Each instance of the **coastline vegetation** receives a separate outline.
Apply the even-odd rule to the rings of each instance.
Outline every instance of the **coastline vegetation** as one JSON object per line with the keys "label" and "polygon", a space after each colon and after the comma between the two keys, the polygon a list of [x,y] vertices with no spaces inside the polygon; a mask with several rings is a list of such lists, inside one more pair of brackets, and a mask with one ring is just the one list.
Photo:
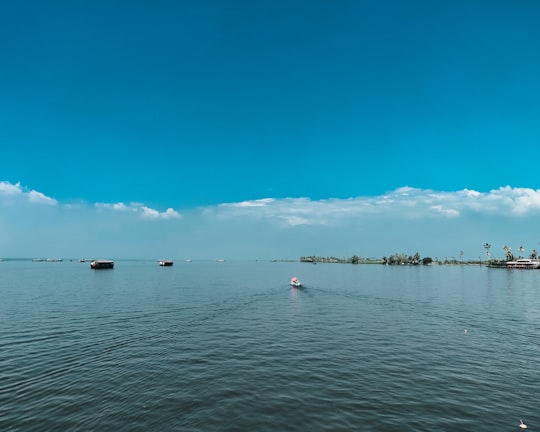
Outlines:
{"label": "coastline vegetation", "polygon": [[421,258],[419,253],[417,251],[414,255],[410,255],[402,253],[397,253],[387,257],[385,256],[381,258],[365,258],[355,255],[349,258],[338,258],[334,256],[327,257],[317,256],[306,256],[300,257],[299,261],[309,263],[336,263],[359,264],[375,264],[398,265],[430,265],[434,260],[430,257]]}
{"label": "coastline vegetation", "polygon": [[[502,248],[504,251],[504,258],[493,258],[491,254],[491,244],[485,242],[484,246],[486,258],[484,261],[480,256],[477,260],[463,260],[464,251],[459,251],[459,260],[455,257],[447,257],[443,259],[434,258],[427,256],[422,258],[419,251],[412,255],[404,253],[397,253],[379,258],[365,258],[355,255],[348,258],[340,258],[333,256],[326,257],[320,256],[303,256],[299,258],[299,262],[310,263],[334,263],[357,264],[373,264],[396,265],[483,265],[491,267],[506,267],[506,262],[518,259],[523,259],[525,254],[525,250],[522,245],[518,249],[518,256],[514,255],[510,247],[506,245]],[[538,260],[538,253],[534,248],[528,256],[529,259]]]}

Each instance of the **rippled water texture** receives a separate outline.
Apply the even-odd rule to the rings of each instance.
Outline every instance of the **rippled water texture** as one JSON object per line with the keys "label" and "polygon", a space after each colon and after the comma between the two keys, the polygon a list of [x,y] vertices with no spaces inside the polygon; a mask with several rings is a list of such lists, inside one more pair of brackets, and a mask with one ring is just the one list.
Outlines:
{"label": "rippled water texture", "polygon": [[[117,261],[114,270],[91,271],[87,262],[34,263],[29,261],[0,261],[0,430],[27,431],[419,431],[518,431],[519,418],[529,425],[529,430],[540,430],[540,324],[540,272],[461,266],[432,266],[428,267],[252,262],[179,262],[164,268],[151,261]],[[288,282],[293,275],[302,279],[304,289],[290,288]]]}

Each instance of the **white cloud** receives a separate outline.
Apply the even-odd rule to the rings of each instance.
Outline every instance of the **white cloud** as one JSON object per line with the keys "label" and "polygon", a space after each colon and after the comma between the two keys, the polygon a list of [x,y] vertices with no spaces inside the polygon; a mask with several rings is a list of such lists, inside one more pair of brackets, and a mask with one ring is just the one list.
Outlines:
{"label": "white cloud", "polygon": [[57,205],[58,201],[40,192],[33,190],[28,190],[21,186],[20,182],[13,184],[4,180],[0,184],[0,199],[3,199],[3,202],[8,202],[13,203],[12,199],[22,199],[23,202],[28,202],[34,204]]}
{"label": "white cloud", "polygon": [[509,210],[518,215],[528,213],[540,209],[540,191],[527,188],[512,188],[508,186],[492,192],[501,199],[499,200],[509,206]]}
{"label": "white cloud", "polygon": [[171,219],[177,219],[181,217],[179,213],[173,209],[169,208],[164,212],[160,212],[154,209],[149,208],[145,206],[142,206],[141,209],[143,217],[147,219],[164,219],[162,220]]}
{"label": "white cloud", "polygon": [[117,203],[96,203],[95,206],[99,209],[111,210],[117,212],[135,212],[139,211],[143,204],[133,203],[127,205],[122,202]]}
{"label": "white cloud", "polygon": [[462,217],[465,212],[489,215],[521,216],[536,213],[540,214],[540,190],[524,188],[512,188],[507,186],[484,193],[468,189],[450,192],[404,187],[397,189],[382,196],[341,199],[313,200],[306,198],[288,198],[278,199],[270,198],[234,203],[226,203],[213,208],[206,209],[206,214],[214,214],[220,218],[244,218],[273,220],[277,223],[290,226],[305,225],[335,225],[350,219],[372,216],[386,217],[394,215],[404,219],[439,218],[453,218]]}
{"label": "white cloud", "polygon": [[231,206],[240,207],[262,207],[275,201],[275,199],[269,198],[264,198],[266,199],[261,199],[250,201],[245,201],[238,203],[234,203],[230,204]]}
{"label": "white cloud", "polygon": [[31,190],[28,194],[29,201],[33,203],[37,203],[51,205],[56,205],[59,203],[55,199],[48,197],[42,193],[34,190]]}
{"label": "white cloud", "polygon": [[113,210],[120,211],[127,211],[132,210],[132,209],[121,202],[113,204],[112,203],[111,207]]}
{"label": "white cloud", "polygon": [[413,193],[416,191],[418,191],[419,190],[411,187],[406,186],[396,189],[393,193],[393,195],[398,195],[407,196],[411,193]]}
{"label": "white cloud", "polygon": [[127,205],[122,202],[116,203],[96,203],[95,207],[102,210],[111,210],[115,212],[130,212],[138,214],[144,219],[151,220],[158,220],[177,219],[181,218],[181,214],[172,208],[168,208],[165,212],[161,212],[146,206],[140,203],[131,203]]}
{"label": "white cloud", "polygon": [[437,213],[451,217],[456,217],[460,215],[459,211],[453,209],[449,209],[444,207],[441,205],[435,205],[430,208],[433,210]]}
{"label": "white cloud", "polygon": [[6,195],[14,195],[21,194],[22,190],[19,182],[15,184],[15,185],[11,183],[6,181],[2,181],[1,183],[0,181],[0,193]]}

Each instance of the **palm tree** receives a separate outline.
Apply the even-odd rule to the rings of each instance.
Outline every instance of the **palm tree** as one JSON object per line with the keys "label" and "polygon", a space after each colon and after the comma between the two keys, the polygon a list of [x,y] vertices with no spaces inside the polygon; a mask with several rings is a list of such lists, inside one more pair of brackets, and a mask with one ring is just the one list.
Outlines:
{"label": "palm tree", "polygon": [[510,247],[505,245],[503,248],[504,251],[505,249],[506,256],[506,260],[508,261],[512,261],[514,258],[513,253],[512,255],[511,249]]}
{"label": "palm tree", "polygon": [[486,254],[488,261],[490,258],[490,251],[491,245],[489,243],[485,243],[484,247],[486,250]]}

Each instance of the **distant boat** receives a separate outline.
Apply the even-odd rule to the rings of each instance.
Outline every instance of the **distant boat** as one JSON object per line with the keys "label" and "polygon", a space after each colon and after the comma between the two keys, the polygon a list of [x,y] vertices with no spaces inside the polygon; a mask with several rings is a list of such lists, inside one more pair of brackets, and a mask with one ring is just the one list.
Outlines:
{"label": "distant boat", "polygon": [[294,287],[301,287],[301,283],[298,278],[294,277],[293,277],[290,282],[290,285]]}
{"label": "distant boat", "polygon": [[82,258],[78,260],[80,261],[79,262],[83,263],[86,262],[91,262],[94,260],[92,259],[88,259]]}
{"label": "distant boat", "polygon": [[110,260],[93,260],[89,266],[93,269],[112,269],[114,266],[114,261]]}
{"label": "distant boat", "polygon": [[190,259],[186,259],[185,262],[192,262],[192,260]]}
{"label": "distant boat", "polygon": [[225,260],[223,259],[217,259],[216,262],[225,262]]}
{"label": "distant boat", "polygon": [[526,259],[520,259],[513,261],[509,261],[506,263],[506,267],[508,268],[525,269],[539,269],[540,267],[540,263],[538,260]]}
{"label": "distant boat", "polygon": [[63,260],[60,258],[50,258],[46,259],[46,262],[60,262]]}
{"label": "distant boat", "polygon": [[44,262],[45,260],[41,258],[36,258],[31,260],[33,261],[31,262]]}
{"label": "distant boat", "polygon": [[160,266],[171,266],[173,265],[173,261],[171,260],[160,260],[159,263]]}

